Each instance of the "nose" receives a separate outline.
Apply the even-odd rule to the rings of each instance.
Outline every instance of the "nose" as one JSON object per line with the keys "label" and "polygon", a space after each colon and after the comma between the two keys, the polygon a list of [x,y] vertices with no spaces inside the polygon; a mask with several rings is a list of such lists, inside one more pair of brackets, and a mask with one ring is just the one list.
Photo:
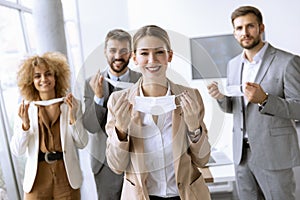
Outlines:
{"label": "nose", "polygon": [[47,78],[43,73],[41,76],[41,81],[45,81]]}
{"label": "nose", "polygon": [[119,52],[121,51],[116,51],[114,55],[115,58],[117,59],[121,57],[123,55]]}
{"label": "nose", "polygon": [[150,52],[148,58],[148,62],[151,63],[155,62],[156,61],[156,57],[154,52]]}
{"label": "nose", "polygon": [[247,27],[243,27],[242,31],[241,32],[242,35],[248,35],[249,32]]}

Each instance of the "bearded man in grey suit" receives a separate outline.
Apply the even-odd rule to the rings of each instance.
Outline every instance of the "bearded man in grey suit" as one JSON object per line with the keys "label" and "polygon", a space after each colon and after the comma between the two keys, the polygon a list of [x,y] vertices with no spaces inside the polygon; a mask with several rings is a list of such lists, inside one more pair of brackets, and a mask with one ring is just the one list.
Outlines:
{"label": "bearded man in grey suit", "polygon": [[300,57],[273,47],[261,39],[264,32],[264,26],[261,12],[256,8],[249,6],[244,6],[235,10],[231,16],[235,38],[244,49],[243,53],[229,61],[227,68],[227,86],[239,86],[244,95],[239,97],[234,95],[230,97],[220,92],[216,81],[207,86],[210,95],[216,99],[221,108],[224,112],[233,113],[233,155],[235,167],[239,198],[244,200],[257,199],[279,200],[286,199],[290,200],[295,199],[295,181],[292,167],[300,165],[300,157],[298,141],[295,125],[295,120],[300,118]]}
{"label": "bearded man in grey suit", "polygon": [[104,48],[104,53],[108,63],[109,67],[99,74],[99,72],[86,80],[84,92],[85,110],[83,117],[83,125],[90,132],[89,149],[91,156],[91,165],[96,185],[98,197],[99,200],[120,200],[123,181],[123,175],[118,175],[111,171],[107,164],[105,156],[107,135],[105,129],[107,114],[107,101],[110,95],[113,91],[122,89],[131,85],[127,83],[135,83],[140,78],[141,74],[130,69],[127,67],[130,61],[132,50],[131,52],[132,39],[129,33],[120,29],[111,30],[106,36]]}

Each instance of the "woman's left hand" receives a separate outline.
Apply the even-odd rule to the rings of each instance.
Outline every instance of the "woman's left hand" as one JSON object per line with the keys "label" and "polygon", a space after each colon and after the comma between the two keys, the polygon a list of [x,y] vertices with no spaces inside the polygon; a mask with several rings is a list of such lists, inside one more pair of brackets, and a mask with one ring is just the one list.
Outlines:
{"label": "woman's left hand", "polygon": [[69,112],[70,124],[71,124],[75,123],[76,119],[76,113],[78,108],[78,104],[74,97],[73,97],[72,93],[71,93],[67,94],[67,95],[65,99],[65,103],[66,102],[69,108]]}
{"label": "woman's left hand", "polygon": [[200,107],[197,101],[191,97],[188,93],[189,92],[185,92],[181,95],[180,96],[181,102],[180,102],[183,112],[184,119],[186,124],[187,124],[189,131],[194,131],[199,128],[200,128],[200,118],[199,120],[200,112]]}

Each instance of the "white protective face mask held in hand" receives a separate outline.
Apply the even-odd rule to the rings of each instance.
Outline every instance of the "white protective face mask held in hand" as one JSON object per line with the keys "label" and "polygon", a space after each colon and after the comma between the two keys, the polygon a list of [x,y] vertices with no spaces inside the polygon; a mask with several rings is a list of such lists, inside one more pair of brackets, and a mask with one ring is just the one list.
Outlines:
{"label": "white protective face mask held in hand", "polygon": [[235,97],[233,96],[238,97],[242,96],[245,94],[242,91],[242,85],[230,85],[226,87],[224,93],[225,91],[225,94],[226,96]]}
{"label": "white protective face mask held in hand", "polygon": [[135,99],[134,110],[142,112],[147,114],[156,115],[161,115],[169,112],[173,110],[177,107],[175,103],[175,95],[167,95],[169,96],[155,97],[148,97],[136,96]]}

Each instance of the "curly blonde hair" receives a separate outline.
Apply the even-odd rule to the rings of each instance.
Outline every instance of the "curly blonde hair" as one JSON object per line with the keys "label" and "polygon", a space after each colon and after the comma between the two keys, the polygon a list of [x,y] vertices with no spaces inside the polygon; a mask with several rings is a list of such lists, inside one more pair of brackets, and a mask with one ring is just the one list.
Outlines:
{"label": "curly blonde hair", "polygon": [[20,65],[19,71],[17,73],[17,83],[21,93],[22,97],[29,101],[40,100],[39,91],[35,87],[33,82],[34,68],[43,65],[54,73],[55,80],[55,90],[57,98],[65,96],[70,86],[70,68],[66,56],[59,52],[46,52],[42,56],[36,55],[32,56],[22,61]]}

